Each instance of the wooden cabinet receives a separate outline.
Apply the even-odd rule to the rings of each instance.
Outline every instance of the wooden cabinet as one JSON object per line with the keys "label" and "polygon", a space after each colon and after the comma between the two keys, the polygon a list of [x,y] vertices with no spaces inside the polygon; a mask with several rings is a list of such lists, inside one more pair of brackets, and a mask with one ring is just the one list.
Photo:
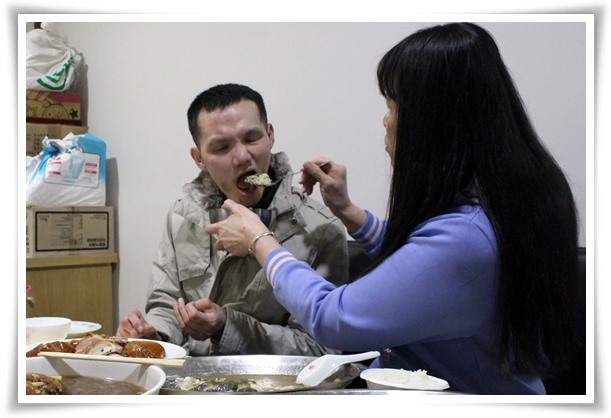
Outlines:
{"label": "wooden cabinet", "polygon": [[114,336],[113,320],[112,265],[117,262],[117,254],[111,253],[96,255],[74,255],[58,257],[32,258],[26,259],[26,283],[31,285],[26,308],[26,317],[45,316],[58,316],[67,317],[73,320],[99,323],[102,327],[99,332]]}

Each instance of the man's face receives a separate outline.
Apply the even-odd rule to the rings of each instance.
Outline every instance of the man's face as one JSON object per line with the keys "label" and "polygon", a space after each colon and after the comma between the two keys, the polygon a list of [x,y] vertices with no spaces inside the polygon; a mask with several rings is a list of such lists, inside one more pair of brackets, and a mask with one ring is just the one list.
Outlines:
{"label": "man's face", "polygon": [[213,180],[227,197],[245,206],[250,207],[256,205],[262,197],[264,188],[248,185],[243,181],[246,176],[257,173],[267,173],[270,164],[271,152],[274,141],[273,125],[265,126],[261,120],[259,112],[255,103],[249,100],[243,100],[227,107],[209,112],[203,111],[199,114],[197,122],[201,133],[199,148],[192,148],[191,155],[200,169],[210,175]]}

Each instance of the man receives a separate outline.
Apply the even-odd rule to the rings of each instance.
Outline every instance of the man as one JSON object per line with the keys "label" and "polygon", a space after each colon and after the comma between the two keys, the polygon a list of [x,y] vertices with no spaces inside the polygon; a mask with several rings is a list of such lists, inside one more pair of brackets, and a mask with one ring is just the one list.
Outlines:
{"label": "man", "polygon": [[[259,93],[246,86],[227,84],[213,87],[197,96],[188,111],[189,128],[196,146],[191,149],[191,155],[200,172],[197,178],[183,188],[184,197],[176,202],[168,214],[162,241],[153,264],[145,315],[134,309],[121,319],[116,335],[135,338],[145,338],[168,341],[185,347],[191,355],[275,354],[282,355],[318,355],[338,351],[321,346],[305,331],[276,300],[259,264],[253,256],[237,257],[214,251],[214,236],[204,233],[205,226],[210,223],[208,209],[219,208],[227,197],[258,212],[280,243],[327,278],[338,285],[344,283],[348,276],[348,255],[345,229],[326,207],[291,186],[291,168],[285,153],[271,153],[275,140],[273,126],[268,122],[264,103]],[[244,181],[248,175],[266,173],[273,179],[288,176],[273,187],[251,186]]]}

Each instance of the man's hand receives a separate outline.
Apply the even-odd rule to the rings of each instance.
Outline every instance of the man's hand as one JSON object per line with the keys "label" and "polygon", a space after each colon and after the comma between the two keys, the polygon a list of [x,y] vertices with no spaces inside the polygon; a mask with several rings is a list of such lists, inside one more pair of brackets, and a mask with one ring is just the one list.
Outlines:
{"label": "man's hand", "polygon": [[183,331],[196,340],[206,340],[224,328],[226,320],[226,314],[223,308],[206,298],[185,304],[183,299],[180,297],[173,307],[174,313],[180,326]]}
{"label": "man's hand", "polygon": [[118,328],[115,335],[119,337],[132,338],[142,338],[156,340],[161,340],[161,337],[155,328],[145,320],[141,312],[136,309],[131,309],[125,317],[121,318]]}

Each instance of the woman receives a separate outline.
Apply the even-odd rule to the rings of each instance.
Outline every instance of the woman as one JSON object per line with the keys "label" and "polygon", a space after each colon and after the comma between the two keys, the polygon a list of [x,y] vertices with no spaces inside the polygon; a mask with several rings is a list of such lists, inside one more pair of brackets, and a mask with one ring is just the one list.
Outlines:
{"label": "woman", "polygon": [[448,381],[453,391],[484,394],[545,394],[542,379],[551,369],[565,365],[572,344],[573,300],[577,284],[577,219],[572,194],[564,174],[538,138],[492,37],[477,24],[455,23],[427,28],[413,34],[389,50],[378,65],[379,88],[390,109],[384,119],[386,148],[393,166],[387,220],[382,222],[350,201],[346,188],[346,168],[331,161],[321,169],[316,165],[324,159],[303,163],[303,189],[309,193],[317,181],[326,204],[372,257],[370,269],[356,282],[336,288],[280,246],[264,225],[249,211],[229,200],[223,205],[235,215],[206,229],[219,235],[219,246],[235,254],[252,253],[263,266],[277,298],[321,344],[348,351],[383,350],[383,354],[371,366],[422,370]]}

